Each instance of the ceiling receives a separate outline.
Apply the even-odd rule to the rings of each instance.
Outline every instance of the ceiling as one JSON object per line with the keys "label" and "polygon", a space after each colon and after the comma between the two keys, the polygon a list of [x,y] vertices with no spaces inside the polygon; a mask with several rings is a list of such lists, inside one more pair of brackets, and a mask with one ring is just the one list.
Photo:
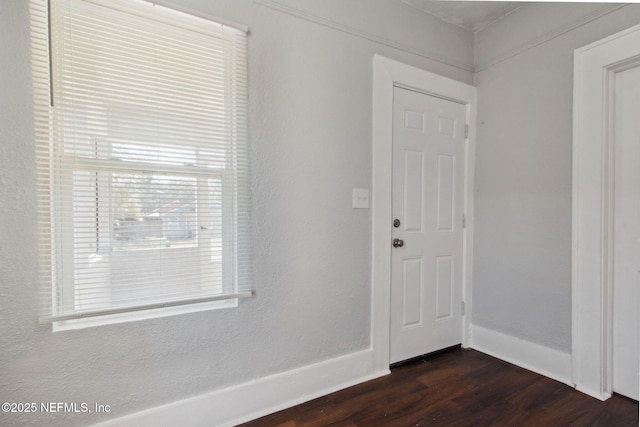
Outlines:
{"label": "ceiling", "polygon": [[399,0],[408,5],[416,8],[423,12],[433,15],[445,21],[461,27],[473,32],[477,32],[488,25],[506,15],[523,6],[523,2],[483,1],[451,1],[443,0],[439,1],[429,0]]}

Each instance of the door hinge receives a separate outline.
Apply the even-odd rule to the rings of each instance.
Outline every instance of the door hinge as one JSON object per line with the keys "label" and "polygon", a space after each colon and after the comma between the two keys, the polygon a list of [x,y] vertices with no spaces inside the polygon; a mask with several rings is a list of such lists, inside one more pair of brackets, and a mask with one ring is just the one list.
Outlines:
{"label": "door hinge", "polygon": [[461,301],[461,315],[465,315],[465,302],[463,301]]}
{"label": "door hinge", "polygon": [[464,213],[462,216],[462,227],[463,229],[466,228],[466,216]]}
{"label": "door hinge", "polygon": [[468,138],[469,134],[469,125],[467,124],[465,124],[464,132],[465,138],[466,139]]}

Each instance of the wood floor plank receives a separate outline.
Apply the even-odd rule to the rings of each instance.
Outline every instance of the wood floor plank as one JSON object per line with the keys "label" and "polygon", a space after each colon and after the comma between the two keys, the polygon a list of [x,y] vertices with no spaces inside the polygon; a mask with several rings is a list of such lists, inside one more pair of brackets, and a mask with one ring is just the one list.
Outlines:
{"label": "wood floor plank", "polygon": [[457,349],[394,368],[390,375],[348,388],[241,425],[247,427],[386,427],[432,426],[473,427],[492,426],[559,427],[564,426],[587,427],[638,427],[638,402],[616,395],[604,402],[590,397],[566,385],[473,350]]}

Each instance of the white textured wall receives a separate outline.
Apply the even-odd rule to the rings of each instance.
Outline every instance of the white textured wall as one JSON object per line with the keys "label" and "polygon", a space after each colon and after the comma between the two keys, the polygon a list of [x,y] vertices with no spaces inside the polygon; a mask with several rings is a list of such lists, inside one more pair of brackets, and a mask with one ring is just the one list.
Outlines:
{"label": "white textured wall", "polygon": [[71,331],[52,333],[50,325],[38,325],[36,301],[36,187],[30,78],[28,4],[27,0],[2,0],[0,10],[0,400],[20,402],[98,402],[113,407],[109,415],[39,414],[9,415],[0,412],[0,425],[86,425],[367,348],[370,337],[370,267],[371,249],[370,210],[351,210],[351,187],[371,187],[371,96],[372,54],[377,53],[469,83],[472,78],[472,35],[407,7],[378,0],[352,0],[348,2],[288,1],[287,6],[308,12],[273,8],[274,2],[252,2],[248,0],[170,0],[180,6],[250,26],[251,139],[256,223],[255,248],[256,298],[244,302],[237,308]]}
{"label": "white textured wall", "polygon": [[527,5],[476,35],[476,82],[479,98],[476,170],[473,300],[473,320],[475,324],[568,353],[571,347],[571,189],[573,50],[640,22],[640,5],[566,4],[543,3]]}

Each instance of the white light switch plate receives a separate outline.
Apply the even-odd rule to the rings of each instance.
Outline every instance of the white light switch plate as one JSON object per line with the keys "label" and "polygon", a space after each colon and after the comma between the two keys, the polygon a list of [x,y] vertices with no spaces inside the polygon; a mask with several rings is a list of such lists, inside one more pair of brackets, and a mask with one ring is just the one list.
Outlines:
{"label": "white light switch plate", "polygon": [[369,209],[369,190],[360,188],[352,188],[352,208],[357,209]]}

